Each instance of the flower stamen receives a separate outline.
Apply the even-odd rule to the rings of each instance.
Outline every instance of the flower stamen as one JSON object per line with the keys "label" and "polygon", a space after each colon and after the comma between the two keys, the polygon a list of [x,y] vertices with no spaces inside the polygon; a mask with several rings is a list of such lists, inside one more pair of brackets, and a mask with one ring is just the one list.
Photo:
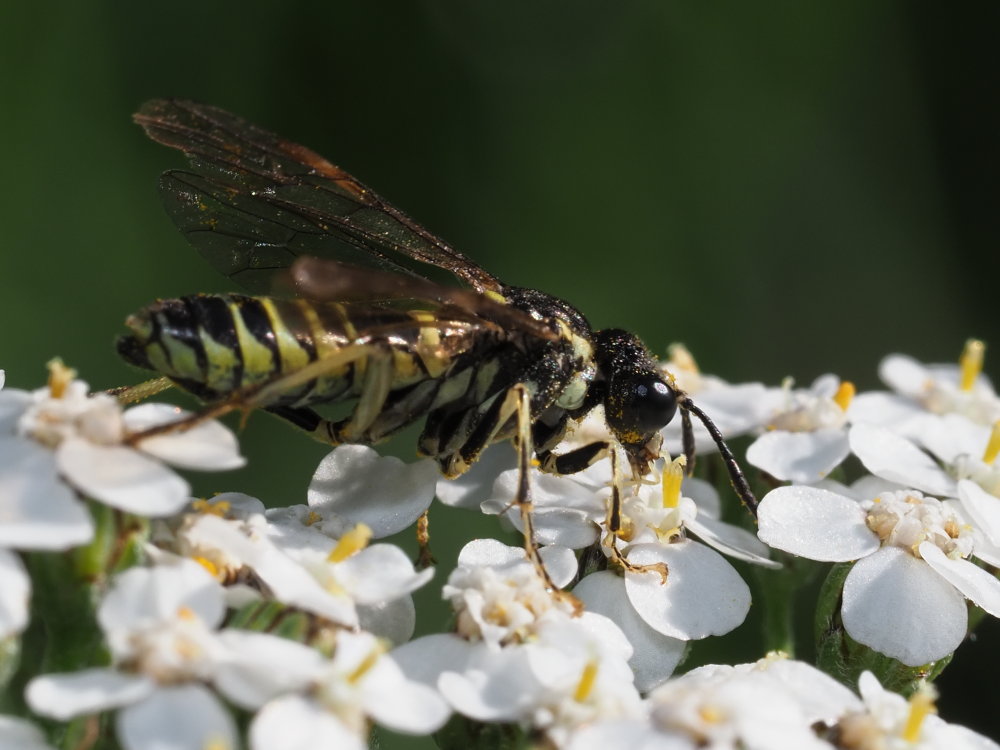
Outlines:
{"label": "flower stamen", "polygon": [[662,487],[662,503],[664,508],[674,508],[678,507],[681,495],[681,486],[684,476],[684,469],[686,465],[686,456],[680,455],[669,463],[664,469]]}
{"label": "flower stamen", "polygon": [[992,464],[1000,453],[1000,419],[993,424],[988,442],[983,454],[982,461],[987,464]]}
{"label": "flower stamen", "polygon": [[360,523],[344,534],[327,557],[328,562],[338,563],[343,561],[364,549],[373,536],[371,528],[364,523]]}
{"label": "flower stamen", "polygon": [[841,409],[846,412],[856,393],[856,389],[854,385],[851,381],[842,381],[832,399]]}
{"label": "flower stamen", "polygon": [[49,372],[48,385],[51,397],[55,399],[59,399],[63,397],[70,383],[76,378],[77,374],[76,370],[66,367],[60,359],[56,358],[49,361],[48,366]]}
{"label": "flower stamen", "polygon": [[592,691],[596,682],[599,665],[598,661],[592,658],[587,663],[584,668],[574,693],[573,697],[576,702],[581,702],[585,701]]}
{"label": "flower stamen", "polygon": [[976,380],[982,370],[984,358],[985,345],[981,340],[969,339],[966,343],[959,361],[961,371],[960,382],[960,390],[967,392],[971,391]]}
{"label": "flower stamen", "polygon": [[921,729],[924,721],[928,715],[936,713],[935,701],[937,696],[936,692],[932,686],[926,683],[922,683],[915,693],[909,698],[909,713],[902,731],[902,739],[909,743],[916,743],[920,739]]}
{"label": "flower stamen", "polygon": [[387,650],[385,646],[379,641],[366,655],[359,664],[346,678],[347,682],[352,684],[357,682],[376,664],[379,659]]}

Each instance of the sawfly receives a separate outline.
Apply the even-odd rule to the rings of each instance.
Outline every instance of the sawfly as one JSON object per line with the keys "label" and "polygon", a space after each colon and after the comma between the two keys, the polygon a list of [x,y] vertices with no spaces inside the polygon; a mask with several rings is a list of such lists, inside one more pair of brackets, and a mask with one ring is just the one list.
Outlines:
{"label": "sawfly", "polygon": [[[545,576],[531,532],[529,469],[534,460],[543,471],[572,475],[603,457],[625,455],[636,480],[647,474],[660,453],[661,430],[680,410],[688,465],[693,466],[692,414],[704,424],[718,446],[736,492],[752,511],[757,502],[716,425],[663,372],[638,337],[620,329],[593,330],[582,313],[567,302],[538,290],[507,285],[422,227],[349,174],[312,151],[218,108],[181,100],[153,100],[133,117],[153,140],[185,152],[191,167],[163,173],[159,187],[172,222],[216,269],[254,295],[204,294],[158,301],[129,317],[117,347],[124,359],[161,377],[122,396],[133,399],[174,384],[208,404],[186,424],[234,410],[262,409],[283,418],[327,444],[377,443],[422,418],[419,452],[436,460],[445,477],[459,477],[491,443],[513,439],[519,456],[520,482],[515,499],[523,518],[527,554]],[[559,454],[554,451],[572,423],[602,405],[610,437]],[[340,420],[324,419],[313,406],[354,400],[352,413]],[[608,516],[610,533],[614,535],[621,491],[616,489]],[[437,268],[453,275],[453,285],[431,279]],[[272,297],[276,278],[284,280],[289,294]],[[184,422],[155,429],[184,429]]]}

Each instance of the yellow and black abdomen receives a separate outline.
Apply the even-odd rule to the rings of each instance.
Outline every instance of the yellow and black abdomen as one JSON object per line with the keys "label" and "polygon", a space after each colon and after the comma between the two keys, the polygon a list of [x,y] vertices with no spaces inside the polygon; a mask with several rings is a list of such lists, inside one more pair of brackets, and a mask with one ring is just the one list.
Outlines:
{"label": "yellow and black abdomen", "polygon": [[[198,295],[159,301],[129,317],[126,323],[132,334],[119,338],[118,351],[130,363],[162,374],[204,401],[216,401],[281,380],[315,361],[324,359],[361,340],[370,347],[371,357],[392,358],[389,391],[407,388],[425,380],[437,378],[454,364],[455,358],[475,344],[475,337],[457,327],[452,340],[440,342],[440,332],[421,324],[429,313],[365,305],[233,295]],[[304,406],[362,396],[369,359],[367,354],[286,391],[277,389],[273,398],[263,406]],[[436,337],[436,347],[427,343]]]}

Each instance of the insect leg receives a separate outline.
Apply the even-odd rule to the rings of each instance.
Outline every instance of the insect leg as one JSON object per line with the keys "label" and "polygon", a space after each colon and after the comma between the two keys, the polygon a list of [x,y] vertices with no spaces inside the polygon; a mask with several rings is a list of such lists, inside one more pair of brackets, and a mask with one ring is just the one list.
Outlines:
{"label": "insect leg", "polygon": [[563,454],[556,454],[551,451],[542,451],[537,454],[540,471],[562,475],[572,474],[582,471],[608,455],[610,443],[606,441],[595,441]]}
{"label": "insect leg", "polygon": [[517,432],[514,439],[518,458],[518,484],[513,504],[517,505],[521,516],[526,556],[535,568],[547,589],[555,595],[568,597],[574,602],[574,606],[580,606],[572,596],[561,591],[552,581],[545,567],[534,539],[534,529],[530,485],[530,470],[533,451],[531,409],[531,399],[527,389],[523,384],[516,384],[508,392],[500,412],[501,419],[499,425],[504,424],[515,412],[517,420]]}
{"label": "insect leg", "polygon": [[367,354],[368,358],[360,397],[350,417],[334,426],[332,434],[338,442],[369,442],[366,438],[367,431],[375,421],[383,409],[390,391],[394,372],[391,352],[379,347],[370,347]]}
{"label": "insect leg", "polygon": [[[237,391],[224,400],[207,406],[200,411],[178,420],[153,427],[130,435],[125,442],[133,446],[142,440],[155,435],[184,431],[204,422],[235,410],[241,410],[246,414],[256,408],[266,409],[282,395],[328,373],[370,354],[372,348],[364,344],[352,344],[310,363],[292,373],[274,379],[264,384],[246,388]],[[318,432],[314,437],[324,440]],[[329,423],[323,420],[324,427]],[[305,409],[299,416],[305,415]],[[287,414],[278,414],[287,418]]]}
{"label": "insect leg", "polygon": [[604,546],[608,548],[610,561],[628,572],[643,573],[651,572],[660,576],[662,586],[667,583],[669,570],[665,562],[639,565],[629,562],[617,547],[618,540],[629,531],[624,528],[621,511],[622,501],[622,480],[619,464],[619,455],[617,450],[611,450],[612,470],[612,493],[608,508],[606,520],[607,533],[602,542]]}
{"label": "insect leg", "polygon": [[160,377],[132,386],[124,386],[107,390],[107,394],[115,397],[121,405],[125,405],[139,402],[166,390],[175,384],[168,377]]}

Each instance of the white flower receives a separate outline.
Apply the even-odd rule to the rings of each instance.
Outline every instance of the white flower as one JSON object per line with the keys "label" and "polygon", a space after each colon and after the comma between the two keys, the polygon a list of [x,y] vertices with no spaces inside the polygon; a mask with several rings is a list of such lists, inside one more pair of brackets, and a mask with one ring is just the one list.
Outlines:
{"label": "white flower", "polygon": [[980,536],[976,541],[976,556],[993,565],[1000,565],[1000,466],[996,460],[1000,445],[1000,427],[989,428],[974,423],[962,416],[953,414],[935,418],[936,429],[924,435],[923,442],[944,463],[942,467],[910,441],[884,428],[861,424],[851,428],[850,441],[853,451],[873,474],[904,487],[911,487],[940,496],[958,498],[962,508],[971,520]]}
{"label": "white flower", "polygon": [[114,667],[87,669],[76,673],[44,675],[29,682],[25,699],[34,712],[61,720],[118,707],[117,735],[125,748],[147,748],[154,742],[175,742],[175,746],[236,748],[236,727],[228,711],[202,683],[212,678],[216,664],[232,656],[214,632],[224,613],[222,591],[200,565],[183,561],[176,565],[153,568],[132,568],[117,578],[98,610],[98,619],[111,652]]}
{"label": "white flower", "polygon": [[[574,592],[590,608],[613,619],[637,647],[631,663],[641,690],[648,689],[669,676],[684,652],[683,641],[724,634],[741,624],[750,606],[750,591],[734,568],[714,550],[760,565],[775,566],[767,557],[767,549],[752,533],[718,520],[720,504],[716,491],[705,481],[683,477],[683,458],[667,465],[658,477],[633,486],[621,506],[619,530],[613,535],[607,526],[611,493],[610,461],[604,460],[577,475],[555,476],[532,472],[532,494],[536,537],[540,542],[576,548],[601,542],[601,549],[615,567],[626,567],[624,577],[610,573],[591,574],[580,582]],[[496,511],[508,509],[517,484],[517,469],[502,473],[494,485],[493,498],[483,506]],[[521,528],[520,514],[508,512],[507,516],[515,527]],[[638,572],[643,566],[660,572]],[[612,539],[619,550],[611,551]],[[664,582],[661,572],[670,571]],[[701,542],[688,537],[693,533]]]}
{"label": "white flower", "polygon": [[29,549],[63,549],[87,542],[94,533],[89,515],[77,498],[78,492],[126,512],[152,517],[170,515],[184,506],[190,493],[187,483],[160,462],[165,461],[187,468],[228,469],[243,465],[232,433],[218,423],[208,422],[181,433],[153,436],[133,448],[127,442],[129,435],[185,416],[179,409],[161,404],[145,404],[124,412],[112,397],[101,393],[89,397],[87,384],[73,379],[73,372],[53,363],[48,387],[32,392],[10,389],[0,390],[0,520],[0,545]]}
{"label": "white flower", "polygon": [[847,457],[849,450],[846,431],[848,406],[854,395],[854,385],[833,375],[825,375],[816,379],[809,389],[793,389],[790,379],[779,389],[770,389],[761,402],[766,414],[764,425],[767,430],[747,449],[747,461],[778,479],[800,483],[812,483],[821,480]]}
{"label": "white flower", "polygon": [[231,577],[231,572],[247,568],[265,585],[269,594],[279,601],[325,618],[338,625],[351,628],[363,626],[397,643],[409,639],[415,622],[415,613],[409,594],[427,582],[433,576],[433,568],[417,572],[404,552],[391,544],[368,545],[372,532],[363,524],[344,530],[338,540],[324,533],[343,527],[340,523],[310,523],[322,519],[322,514],[302,506],[271,514],[255,512],[231,518],[213,512],[225,496],[219,496],[183,524],[182,544],[178,549],[213,567],[221,581]]}
{"label": "white flower", "polygon": [[[574,593],[591,608],[612,618],[626,633],[636,648],[632,663],[640,689],[648,689],[668,677],[683,652],[683,642],[723,634],[742,624],[750,605],[750,591],[734,568],[716,551],[764,566],[777,566],[766,557],[768,551],[751,533],[718,520],[719,499],[713,487],[698,479],[683,479],[683,458],[667,465],[657,483],[639,485],[622,506],[620,529],[616,535],[606,534],[601,548],[614,559],[608,545],[612,542],[623,545],[621,552],[626,564],[623,578],[609,571],[589,575],[578,584]],[[693,532],[701,541],[689,538]]]}
{"label": "white flower", "polygon": [[374,721],[397,732],[422,735],[431,733],[442,726],[450,713],[446,704],[435,691],[406,677],[382,643],[371,634],[340,631],[337,636],[336,648],[331,661],[303,653],[296,664],[297,682],[286,695],[272,700],[259,711],[249,730],[252,750],[311,750],[322,747],[363,750],[367,747],[369,722]]}
{"label": "white flower", "polygon": [[432,502],[439,477],[439,471],[434,461],[427,459],[405,465],[400,459],[390,456],[382,457],[371,447],[360,445],[343,445],[337,447],[321,461],[314,475],[308,491],[308,503],[313,510],[336,514],[354,524],[363,523],[369,527],[377,539],[399,532],[411,526]]}
{"label": "white flower", "polygon": [[[52,750],[52,746],[47,743],[44,735],[37,727],[27,720],[12,716],[0,715],[0,748],[7,750]],[[2,387],[3,371],[0,369],[0,387]]]}
{"label": "white flower", "polygon": [[[476,540],[466,545],[444,591],[456,612],[456,633],[427,636],[408,643],[392,652],[410,676],[438,688],[455,710],[474,719],[489,722],[514,722],[546,733],[550,741],[560,745],[578,726],[603,717],[635,716],[640,712],[640,703],[627,662],[632,648],[620,630],[609,619],[590,612],[578,613],[571,600],[548,591],[522,549],[507,546],[493,540]],[[568,549],[548,547],[541,550],[548,571],[556,585],[564,585],[575,574],[576,560]]]}
{"label": "white flower", "polygon": [[1000,616],[1000,582],[968,559],[973,552],[974,530],[957,515],[954,506],[912,490],[883,492],[873,499],[859,501],[824,489],[794,486],[775,489],[762,500],[758,513],[760,539],[773,546],[810,559],[837,562],[857,560],[845,579],[841,616],[847,633],[855,640],[913,667],[943,658],[954,651],[966,634],[967,619],[965,596],[994,616]]}
{"label": "white flower", "polygon": [[866,671],[860,676],[859,685],[863,706],[844,713],[834,727],[842,747],[881,748],[889,750],[995,750],[999,747],[995,742],[964,727],[947,723],[935,714],[933,687],[926,685],[917,691],[908,699],[884,689],[872,673]]}
{"label": "white flower", "polygon": [[18,555],[13,552],[0,547],[0,579],[3,583],[0,587],[0,641],[20,632],[26,627],[29,617],[29,604],[31,588],[30,579]]}
{"label": "white flower", "polygon": [[[668,361],[661,363],[661,369],[672,378],[675,385],[694,400],[698,407],[708,414],[725,438],[730,439],[754,431],[761,427],[765,416],[764,410],[766,390],[762,383],[731,384],[715,376],[702,373],[689,351],[683,345],[675,344],[670,347],[670,357]],[[683,453],[682,422],[679,415],[661,431],[664,437],[664,449],[675,455]],[[696,449],[700,452],[717,450],[717,446],[705,427],[696,418],[692,423]]]}
{"label": "white flower", "polygon": [[982,374],[984,347],[982,341],[968,340],[958,364],[937,364],[925,365],[906,355],[895,354],[887,356],[879,365],[879,375],[894,393],[876,392],[862,394],[851,407],[851,420],[869,422],[890,428],[908,437],[917,438],[933,426],[927,427],[927,417],[932,415],[959,414],[979,424],[991,425],[1000,418],[1000,401],[988,378]]}
{"label": "white flower", "polygon": [[826,674],[806,664],[772,656],[755,663],[732,667],[709,665],[672,679],[651,693],[649,700],[652,724],[661,731],[687,736],[701,747],[709,747],[715,750],[832,750],[832,746],[817,737],[812,728],[816,722],[833,720],[846,709],[855,707],[860,703],[853,694]]}

